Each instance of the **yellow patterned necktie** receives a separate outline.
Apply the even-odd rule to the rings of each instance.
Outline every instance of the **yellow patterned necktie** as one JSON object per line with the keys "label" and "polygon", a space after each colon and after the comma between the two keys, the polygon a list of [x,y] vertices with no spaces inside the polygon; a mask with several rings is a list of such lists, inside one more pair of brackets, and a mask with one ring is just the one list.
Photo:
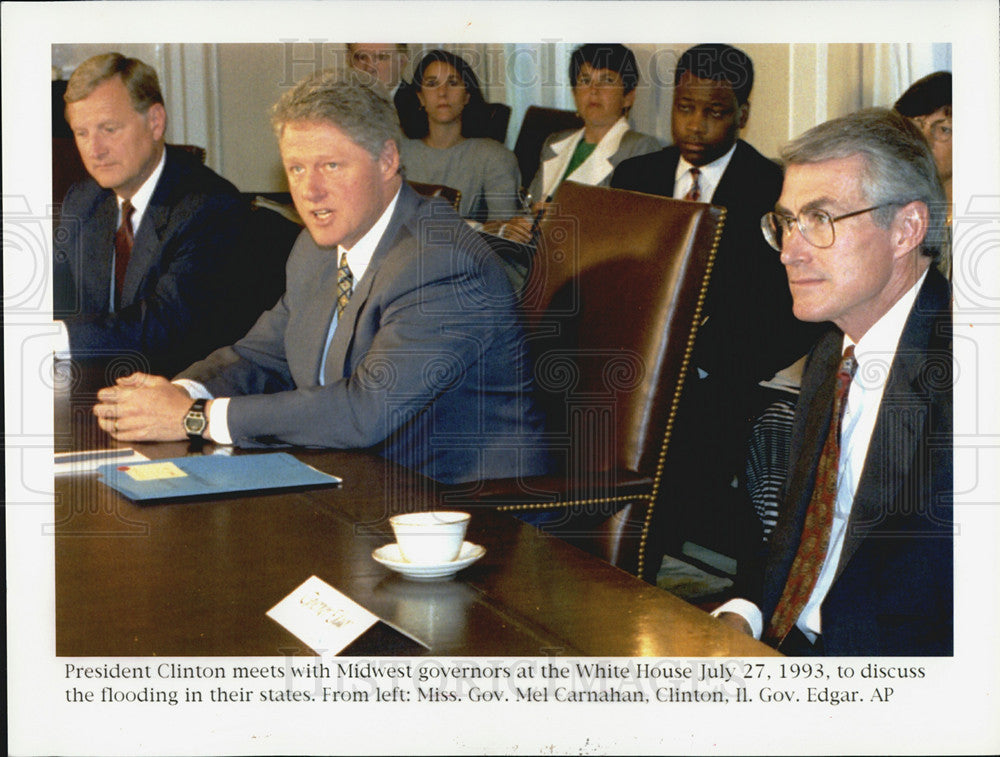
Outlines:
{"label": "yellow patterned necktie", "polygon": [[346,251],[343,251],[340,258],[338,271],[337,288],[338,293],[337,300],[337,307],[336,312],[339,319],[347,305],[353,291],[353,275],[348,264],[347,255]]}

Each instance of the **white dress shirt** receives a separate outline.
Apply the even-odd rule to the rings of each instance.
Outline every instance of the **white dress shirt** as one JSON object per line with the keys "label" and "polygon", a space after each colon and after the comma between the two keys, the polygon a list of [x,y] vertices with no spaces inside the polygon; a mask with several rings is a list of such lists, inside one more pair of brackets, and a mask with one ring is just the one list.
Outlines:
{"label": "white dress shirt", "polygon": [[[840,559],[854,497],[863,469],[890,367],[894,359],[898,343],[908,316],[926,276],[926,270],[913,287],[909,290],[855,343],[845,334],[841,352],[853,343],[858,367],[849,388],[841,431],[837,489],[829,547],[814,589],[796,624],[812,643],[822,632],[821,606],[832,585]],[[755,638],[759,639],[763,631],[762,613],[754,603],[739,598],[728,601],[711,614],[734,612],[743,616],[751,626]]]}
{"label": "white dress shirt", "polygon": [[[708,164],[698,167],[700,172],[699,183],[700,202],[710,202],[719,183],[736,149],[735,143],[724,155]],[[676,167],[674,186],[674,199],[683,199],[691,189],[694,181],[690,170],[695,167],[681,156]]]}
{"label": "white dress shirt", "polygon": [[[165,163],[166,150],[164,150],[156,167],[152,173],[140,187],[131,199],[134,210],[132,216],[133,236],[137,234],[145,211],[148,206],[157,183],[162,173]],[[63,321],[57,321],[58,331],[54,338],[53,351],[58,359],[71,359],[68,330]],[[110,272],[109,303],[109,312],[115,312],[114,292],[115,288],[115,254],[112,248]],[[120,227],[122,218],[122,206],[125,200],[121,197],[117,196],[118,213],[117,217],[116,228]]]}
{"label": "white dress shirt", "polygon": [[[346,250],[349,266],[352,272],[355,290],[366,273],[373,255],[387,228],[398,199],[398,191],[383,213],[368,231],[350,250]],[[219,444],[233,444],[228,425],[228,415],[229,397],[215,399],[201,383],[185,379],[179,379],[174,383],[184,388],[193,399],[214,399],[209,409],[207,436],[213,441]],[[320,364],[318,380],[322,386],[328,348],[338,322],[335,307],[328,330],[325,349]],[[338,245],[335,254],[338,261],[344,249]]]}

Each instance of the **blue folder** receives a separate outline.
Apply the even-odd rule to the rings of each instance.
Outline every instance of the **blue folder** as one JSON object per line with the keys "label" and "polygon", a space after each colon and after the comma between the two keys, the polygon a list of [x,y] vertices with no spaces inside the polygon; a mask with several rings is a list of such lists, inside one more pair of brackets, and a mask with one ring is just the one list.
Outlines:
{"label": "blue folder", "polygon": [[[194,456],[154,460],[132,464],[107,464],[96,468],[103,483],[134,501],[162,500],[251,491],[339,485],[342,479],[316,470],[287,453],[273,453],[229,456],[219,455]],[[143,467],[161,465],[170,462],[186,474],[181,477],[156,478],[149,480],[137,480],[129,471],[140,474]]]}

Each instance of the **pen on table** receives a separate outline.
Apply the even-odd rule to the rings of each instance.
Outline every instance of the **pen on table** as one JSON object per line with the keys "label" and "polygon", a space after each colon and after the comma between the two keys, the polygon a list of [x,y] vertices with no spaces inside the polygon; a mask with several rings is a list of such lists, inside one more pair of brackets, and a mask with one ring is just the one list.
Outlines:
{"label": "pen on table", "polygon": [[56,453],[54,457],[57,464],[68,464],[97,461],[98,460],[112,460],[124,457],[132,456],[136,452],[131,448],[117,448],[119,449],[100,450],[71,453]]}
{"label": "pen on table", "polygon": [[531,241],[534,241],[538,232],[539,226],[547,208],[548,204],[552,202],[553,197],[550,195],[545,197],[542,203],[542,207],[535,213],[530,232]]}

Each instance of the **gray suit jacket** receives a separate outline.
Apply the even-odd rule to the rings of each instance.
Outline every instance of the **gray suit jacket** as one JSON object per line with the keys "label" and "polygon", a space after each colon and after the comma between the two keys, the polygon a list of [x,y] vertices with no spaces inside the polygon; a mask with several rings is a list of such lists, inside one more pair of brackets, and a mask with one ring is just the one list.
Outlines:
{"label": "gray suit jacket", "polygon": [[185,370],[180,376],[201,382],[216,396],[230,396],[229,427],[235,444],[245,446],[278,443],[336,448],[367,448],[446,483],[544,473],[550,467],[541,445],[542,419],[534,401],[522,327],[509,283],[494,255],[444,201],[421,198],[404,183],[389,225],[337,325],[329,347],[322,385],[317,377],[335,304],[337,261],[333,250],[318,247],[304,230],[288,259],[286,292],[273,309],[264,313],[245,338]]}

